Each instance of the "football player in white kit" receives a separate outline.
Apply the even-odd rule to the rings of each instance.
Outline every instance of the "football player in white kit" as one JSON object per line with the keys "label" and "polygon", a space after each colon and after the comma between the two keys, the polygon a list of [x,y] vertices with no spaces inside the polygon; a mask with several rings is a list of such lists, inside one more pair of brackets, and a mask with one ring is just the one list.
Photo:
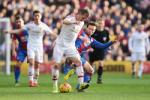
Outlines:
{"label": "football player in white kit", "polygon": [[47,34],[51,34],[53,36],[57,36],[51,32],[53,31],[45,24],[46,23],[41,22],[41,15],[40,11],[36,10],[33,13],[33,21],[30,22],[26,24],[23,28],[24,29],[12,30],[11,29],[10,33],[16,33],[16,34],[22,31],[22,30],[26,30],[28,32],[28,36],[27,51],[28,62],[29,64],[28,70],[29,82],[29,86],[32,87],[38,86],[39,69],[40,64],[43,63],[43,37],[45,33]]}
{"label": "football player in white kit", "polygon": [[138,73],[137,72],[138,78],[140,78],[142,77],[143,70],[143,66],[142,64],[144,60],[145,62],[146,58],[146,54],[148,54],[149,50],[150,43],[149,42],[148,35],[142,30],[144,30],[144,26],[141,24],[142,25],[138,25],[137,29],[138,30],[134,32],[129,39],[129,49],[131,53],[132,67],[132,77],[134,78],[136,75],[136,68],[135,66],[136,62],[139,62]]}
{"label": "football player in white kit", "polygon": [[41,15],[40,11],[36,10],[33,13],[33,19],[34,21],[29,23],[25,25],[24,29],[28,31],[29,33],[27,48],[27,52],[29,65],[28,71],[29,79],[29,86],[32,87],[37,86],[38,84],[39,68],[40,64],[43,63],[43,37],[45,33],[48,34],[54,35],[51,30],[45,23],[41,22]]}
{"label": "football player in white kit", "polygon": [[60,63],[64,55],[66,56],[64,57],[68,57],[73,60],[73,61],[76,65],[76,72],[78,76],[78,81],[80,85],[80,89],[82,90],[88,87],[88,84],[84,84],[83,81],[83,77],[84,73],[80,58],[80,56],[75,46],[75,41],[78,35],[78,34],[82,28],[84,24],[84,21],[88,18],[89,14],[87,10],[83,9],[80,9],[76,15],[70,15],[66,17],[63,21],[63,24],[61,30],[60,35],[57,37],[55,47],[54,45],[53,55],[53,59],[55,63],[55,64],[52,68],[52,73],[53,89],[52,93],[57,93],[58,91],[58,83],[59,73]]}

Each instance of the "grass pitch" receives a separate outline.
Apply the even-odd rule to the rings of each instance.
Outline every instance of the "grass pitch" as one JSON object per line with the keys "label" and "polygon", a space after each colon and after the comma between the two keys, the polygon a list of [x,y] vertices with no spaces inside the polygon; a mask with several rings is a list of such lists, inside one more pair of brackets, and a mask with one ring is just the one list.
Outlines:
{"label": "grass pitch", "polygon": [[[71,84],[74,89],[73,92],[69,93],[61,93],[55,94],[51,93],[52,89],[52,87],[50,75],[40,75],[39,84],[41,85],[38,87],[31,87],[33,88],[28,87],[28,80],[27,76],[23,75],[21,77],[21,84],[19,87],[15,87],[14,84],[14,78],[13,74],[9,76],[7,76],[2,73],[0,73],[0,100],[150,100],[150,75],[143,75],[143,78],[141,79],[132,79],[131,76],[124,73],[104,72],[103,79],[104,77],[104,83],[102,84],[96,84],[96,75],[94,75],[90,86],[88,90],[86,92],[82,93],[80,93],[76,92],[75,87],[76,87],[77,79],[76,75],[72,76],[69,80],[68,82]],[[61,79],[60,79],[59,83],[63,82],[62,76],[64,76],[65,75],[61,75]]]}

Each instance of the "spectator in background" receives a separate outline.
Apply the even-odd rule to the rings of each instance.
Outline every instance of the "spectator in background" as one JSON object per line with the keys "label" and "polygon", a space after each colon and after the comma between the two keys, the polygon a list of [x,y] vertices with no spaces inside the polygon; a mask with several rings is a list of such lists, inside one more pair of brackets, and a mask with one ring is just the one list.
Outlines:
{"label": "spectator in background", "polygon": [[146,55],[148,54],[150,47],[150,45],[147,33],[144,32],[144,26],[141,24],[137,26],[137,31],[136,31],[133,33],[132,34],[129,40],[129,49],[131,53],[132,69],[132,77],[135,78],[136,74],[136,67],[135,65],[137,61],[139,63],[138,72],[137,74],[138,78],[142,78],[143,68],[143,61],[147,60],[146,59]]}

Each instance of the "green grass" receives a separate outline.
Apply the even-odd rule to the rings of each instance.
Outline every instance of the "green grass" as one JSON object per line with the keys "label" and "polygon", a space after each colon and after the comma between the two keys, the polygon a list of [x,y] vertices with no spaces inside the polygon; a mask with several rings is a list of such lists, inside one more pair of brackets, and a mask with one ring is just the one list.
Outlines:
{"label": "green grass", "polygon": [[[144,75],[142,79],[132,79],[129,75],[122,73],[116,73],[108,72],[104,72],[104,77],[103,75],[104,81],[104,83],[102,84],[96,84],[96,75],[94,75],[90,86],[88,90],[87,91],[83,93],[79,93],[74,90],[73,92],[69,93],[61,93],[55,94],[51,93],[52,89],[52,87],[50,75],[40,75],[40,81],[39,79],[40,86],[38,87],[32,88],[28,87],[28,80],[27,76],[22,75],[21,78],[21,86],[17,87],[14,86],[14,82],[13,75],[7,76],[1,73],[0,74],[0,100],[150,100],[150,75]],[[77,80],[76,75],[75,75],[69,79],[69,83],[74,87],[76,86]],[[62,78],[61,76],[60,83],[63,82]]]}

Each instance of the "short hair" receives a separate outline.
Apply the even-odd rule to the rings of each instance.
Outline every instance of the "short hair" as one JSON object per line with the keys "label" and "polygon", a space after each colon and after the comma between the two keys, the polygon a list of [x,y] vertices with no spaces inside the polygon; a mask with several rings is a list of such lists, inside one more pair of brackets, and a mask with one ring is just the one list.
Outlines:
{"label": "short hair", "polygon": [[94,26],[98,26],[97,25],[95,22],[91,21],[87,23],[87,27],[90,25]]}
{"label": "short hair", "polygon": [[85,15],[89,16],[89,11],[86,9],[80,9],[79,8],[78,13],[83,15],[87,14]]}
{"label": "short hair", "polygon": [[35,13],[40,13],[40,11],[39,10],[35,10],[34,12],[33,10],[33,15],[35,15]]}
{"label": "short hair", "polygon": [[15,18],[15,20],[18,20],[23,18],[19,15],[16,15]]}
{"label": "short hair", "polygon": [[102,16],[101,18],[97,19],[97,22],[101,21],[105,21],[105,18]]}

